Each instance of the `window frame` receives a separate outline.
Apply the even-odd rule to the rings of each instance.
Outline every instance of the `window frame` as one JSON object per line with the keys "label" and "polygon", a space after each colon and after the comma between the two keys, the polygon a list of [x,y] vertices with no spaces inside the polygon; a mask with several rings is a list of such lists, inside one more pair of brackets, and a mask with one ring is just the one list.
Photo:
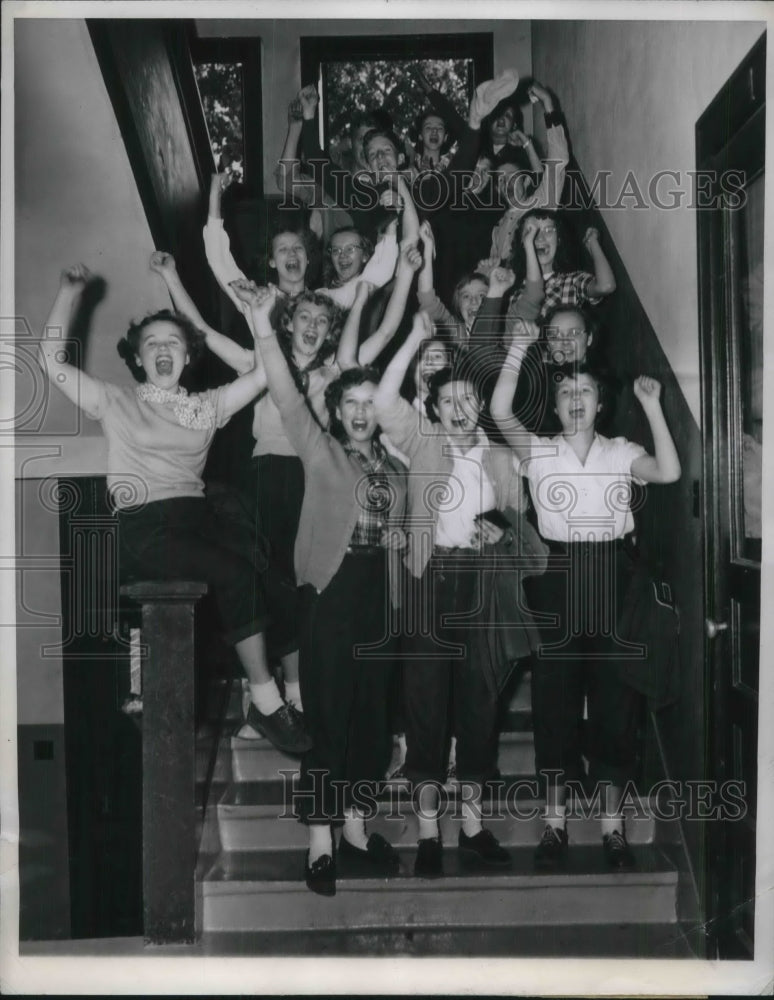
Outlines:
{"label": "window frame", "polygon": [[494,37],[492,32],[428,35],[350,36],[346,37],[326,36],[302,36],[299,40],[302,85],[320,85],[320,116],[321,146],[326,149],[329,140],[326,117],[322,110],[326,107],[325,79],[321,74],[322,63],[334,62],[427,59],[473,59],[473,79],[469,99],[478,84],[494,76]]}
{"label": "window frame", "polygon": [[190,38],[190,54],[193,67],[203,63],[241,64],[243,76],[243,127],[244,179],[242,183],[245,195],[260,197],[263,191],[263,140],[261,39],[237,37],[200,37],[193,31]]}

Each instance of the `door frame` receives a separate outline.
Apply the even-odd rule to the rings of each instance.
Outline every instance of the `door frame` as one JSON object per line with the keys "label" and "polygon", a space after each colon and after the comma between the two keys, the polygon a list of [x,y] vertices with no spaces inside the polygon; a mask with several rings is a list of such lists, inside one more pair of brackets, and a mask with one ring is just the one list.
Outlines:
{"label": "door frame", "polygon": [[[702,403],[703,476],[701,501],[704,538],[704,620],[709,623],[725,616],[731,599],[727,567],[733,558],[730,533],[721,527],[722,484],[737,481],[725,435],[715,432],[720,422],[728,420],[736,399],[737,347],[727,340],[735,306],[723,277],[734,269],[728,208],[723,209],[720,176],[739,151],[761,145],[761,169],[765,169],[766,34],[757,42],[695,125],[697,171],[715,170],[712,207],[697,211],[700,364]],[[733,927],[735,902],[731,886],[730,819],[719,819],[707,825],[706,896],[707,958],[752,957],[753,942]],[[731,633],[725,632],[711,637],[705,634],[705,668],[710,711],[707,728],[709,777],[720,785],[734,777],[733,766],[730,700],[732,686],[729,668]]]}

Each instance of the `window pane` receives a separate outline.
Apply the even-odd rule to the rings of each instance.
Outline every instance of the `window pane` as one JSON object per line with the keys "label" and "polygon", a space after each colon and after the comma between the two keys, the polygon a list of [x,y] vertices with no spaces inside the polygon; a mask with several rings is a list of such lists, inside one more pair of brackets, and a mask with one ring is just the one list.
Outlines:
{"label": "window pane", "polygon": [[218,169],[229,171],[232,181],[244,182],[244,130],[243,71],[242,64],[237,62],[229,63],[203,62],[194,66],[212,150]]}
{"label": "window pane", "polygon": [[323,63],[321,67],[324,83],[325,106],[323,112],[325,119],[325,130],[331,157],[346,167],[350,167],[350,149],[348,125],[353,112],[381,109],[389,114],[399,134],[407,134],[416,118],[427,106],[425,95],[415,76],[417,69],[426,76],[432,85],[450,99],[462,116],[466,118],[474,76],[473,59],[414,60],[363,60],[342,62],[334,61]]}

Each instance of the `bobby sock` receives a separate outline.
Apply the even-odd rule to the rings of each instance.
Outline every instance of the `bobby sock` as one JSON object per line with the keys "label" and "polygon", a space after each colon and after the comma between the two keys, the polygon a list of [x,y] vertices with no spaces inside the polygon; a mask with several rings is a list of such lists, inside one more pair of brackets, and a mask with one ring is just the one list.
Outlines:
{"label": "bobby sock", "polygon": [[439,831],[437,815],[428,816],[418,816],[419,834],[419,840],[439,837]]}
{"label": "bobby sock", "polygon": [[300,681],[291,682],[285,681],[285,697],[286,701],[294,706],[298,712],[303,712],[303,708],[301,698],[300,685]]}
{"label": "bobby sock", "polygon": [[480,811],[478,803],[472,803],[466,800],[462,804],[462,830],[467,837],[474,837],[483,830]]}
{"label": "bobby sock", "polygon": [[601,831],[603,836],[611,834],[617,831],[623,834],[623,819],[619,816],[615,816],[603,815],[601,818]]}
{"label": "bobby sock", "polygon": [[418,819],[419,833],[419,840],[439,837],[438,814],[439,794],[436,786],[426,785],[421,788],[415,801],[415,811]]}
{"label": "bobby sock", "polygon": [[264,715],[270,715],[282,707],[283,701],[276,684],[273,678],[268,681],[261,683],[250,683],[250,689],[251,699],[259,711]]}
{"label": "bobby sock", "polygon": [[333,844],[331,828],[329,824],[312,824],[308,826],[309,832],[309,862],[310,866],[323,855],[327,854],[332,856],[333,852]]}
{"label": "bobby sock", "polygon": [[356,808],[350,808],[345,811],[343,831],[343,837],[353,846],[365,850],[367,847],[368,840],[365,827],[365,818]]}
{"label": "bobby sock", "polygon": [[544,817],[546,824],[555,829],[564,829],[566,824],[566,807],[557,805],[548,805],[546,809]]}

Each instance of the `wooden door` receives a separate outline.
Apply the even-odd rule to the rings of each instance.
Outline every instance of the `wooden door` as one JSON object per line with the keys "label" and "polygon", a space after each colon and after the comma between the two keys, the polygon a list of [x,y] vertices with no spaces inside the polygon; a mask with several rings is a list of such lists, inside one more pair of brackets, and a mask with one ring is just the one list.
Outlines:
{"label": "wooden door", "polygon": [[[710,729],[712,778],[719,783],[716,805],[720,811],[708,839],[710,957],[733,958],[754,957],[754,935],[760,590],[763,332],[762,327],[765,116],[765,35],[743,62],[697,124],[698,169],[711,172],[712,206],[698,211],[699,241],[704,462],[703,507],[705,551],[705,651],[712,700]],[[736,789],[730,783],[744,784],[745,816],[736,816],[726,800]]]}

